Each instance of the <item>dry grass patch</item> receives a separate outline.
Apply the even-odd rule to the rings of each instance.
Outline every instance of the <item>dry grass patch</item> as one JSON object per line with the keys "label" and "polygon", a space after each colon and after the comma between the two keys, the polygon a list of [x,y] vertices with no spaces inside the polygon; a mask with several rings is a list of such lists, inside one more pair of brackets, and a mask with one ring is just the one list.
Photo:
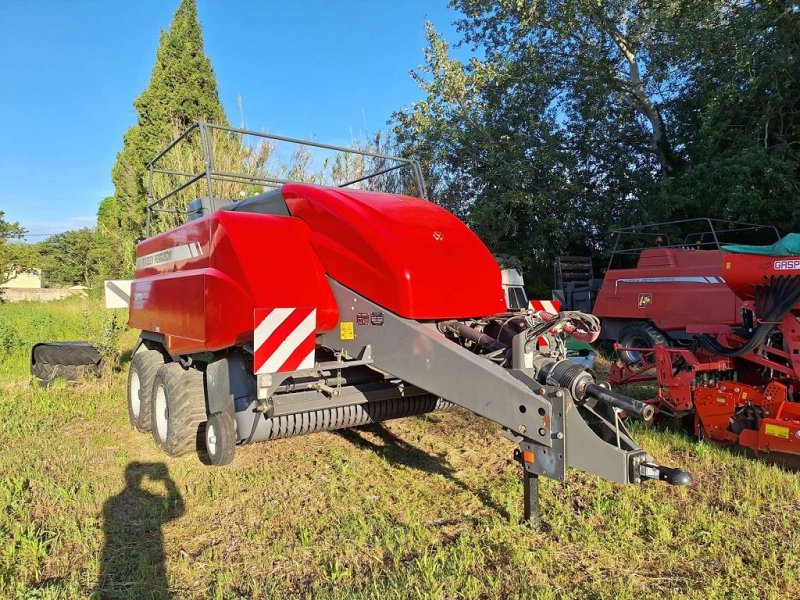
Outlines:
{"label": "dry grass patch", "polygon": [[[124,395],[125,370],[101,380],[41,389],[26,382],[24,350],[14,350],[0,372],[0,597],[79,598],[90,596],[136,598],[506,598],[800,598],[800,482],[794,473],[697,443],[682,434],[636,427],[636,437],[660,462],[689,468],[697,484],[688,490],[653,484],[625,488],[573,471],[564,484],[544,480],[541,489],[545,527],[539,532],[519,523],[522,495],[517,465],[511,461],[512,445],[500,437],[495,426],[460,409],[344,432],[319,434],[239,448],[233,464],[220,470],[206,467],[194,456],[168,460],[148,437],[128,427]],[[11,327],[43,310],[58,315],[57,304],[12,309],[0,305],[0,319]],[[79,338],[85,311],[67,303],[62,331]],[[89,304],[90,318],[101,324],[98,306]],[[23,322],[18,331],[36,330]]]}

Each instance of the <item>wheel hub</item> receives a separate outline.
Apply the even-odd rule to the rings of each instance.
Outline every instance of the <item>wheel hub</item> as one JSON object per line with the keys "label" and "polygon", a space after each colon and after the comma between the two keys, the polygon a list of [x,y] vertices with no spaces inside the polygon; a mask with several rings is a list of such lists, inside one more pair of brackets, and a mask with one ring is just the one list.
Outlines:
{"label": "wheel hub", "polygon": [[138,418],[141,410],[141,400],[140,395],[141,385],[139,377],[137,372],[134,369],[131,374],[129,391],[131,406],[131,410],[134,418]]}
{"label": "wheel hub", "polygon": [[166,440],[167,436],[168,428],[169,411],[166,397],[166,393],[163,386],[159,385],[156,390],[154,411],[156,416],[156,431],[160,440]]}
{"label": "wheel hub", "polygon": [[208,449],[211,454],[215,454],[216,449],[217,439],[215,431],[213,425],[208,425],[207,443]]}

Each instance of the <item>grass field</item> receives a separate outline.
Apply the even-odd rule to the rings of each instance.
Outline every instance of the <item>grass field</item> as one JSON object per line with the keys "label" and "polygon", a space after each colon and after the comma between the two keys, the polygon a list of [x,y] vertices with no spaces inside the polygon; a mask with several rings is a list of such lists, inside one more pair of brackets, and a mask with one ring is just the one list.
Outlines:
{"label": "grass field", "polygon": [[48,304],[0,304],[0,598],[78,598],[82,597],[175,598],[800,598],[800,480],[796,474],[701,444],[682,434],[635,428],[636,438],[662,463],[687,468],[695,474],[695,486],[681,489],[655,484],[625,488],[573,471],[564,484],[543,480],[541,491],[544,527],[537,531],[519,523],[522,493],[517,465],[511,461],[512,445],[500,437],[496,426],[460,409],[343,433],[326,433],[240,448],[232,465],[221,469],[206,468],[195,455],[171,460],[159,452],[148,435],[134,432],[128,425],[124,390],[127,364],[102,379],[42,389],[28,381],[28,355],[31,342],[53,339],[89,339],[130,351],[135,332],[117,333],[97,301],[74,299]]}

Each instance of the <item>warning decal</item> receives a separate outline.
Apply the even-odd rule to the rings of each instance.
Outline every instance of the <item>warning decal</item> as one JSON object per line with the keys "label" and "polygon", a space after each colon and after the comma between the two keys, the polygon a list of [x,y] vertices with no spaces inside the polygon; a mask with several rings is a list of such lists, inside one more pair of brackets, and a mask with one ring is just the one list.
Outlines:
{"label": "warning decal", "polygon": [[354,322],[340,322],[340,340],[355,340],[354,326]]}
{"label": "warning decal", "polygon": [[782,438],[787,439],[789,438],[789,429],[788,427],[776,425],[771,423],[765,423],[765,434],[770,436]]}
{"label": "warning decal", "polygon": [[259,374],[268,374],[314,368],[315,353],[316,309],[299,307],[280,307],[271,309],[255,309],[254,314],[254,373]]}

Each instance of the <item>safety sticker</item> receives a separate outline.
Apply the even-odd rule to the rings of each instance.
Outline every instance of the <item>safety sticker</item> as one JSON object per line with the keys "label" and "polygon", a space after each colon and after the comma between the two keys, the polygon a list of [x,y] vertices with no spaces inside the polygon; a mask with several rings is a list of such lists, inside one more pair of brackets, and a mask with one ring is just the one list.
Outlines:
{"label": "safety sticker", "polygon": [[765,434],[770,436],[782,438],[787,439],[789,438],[789,427],[781,426],[769,423],[765,423]]}
{"label": "safety sticker", "polygon": [[370,315],[370,324],[374,326],[383,326],[385,320],[383,312],[372,312]]}
{"label": "safety sticker", "polygon": [[354,326],[354,322],[340,322],[340,340],[355,340]]}
{"label": "safety sticker", "polygon": [[367,325],[369,324],[369,314],[367,313],[357,313],[356,318],[356,324],[360,326]]}

